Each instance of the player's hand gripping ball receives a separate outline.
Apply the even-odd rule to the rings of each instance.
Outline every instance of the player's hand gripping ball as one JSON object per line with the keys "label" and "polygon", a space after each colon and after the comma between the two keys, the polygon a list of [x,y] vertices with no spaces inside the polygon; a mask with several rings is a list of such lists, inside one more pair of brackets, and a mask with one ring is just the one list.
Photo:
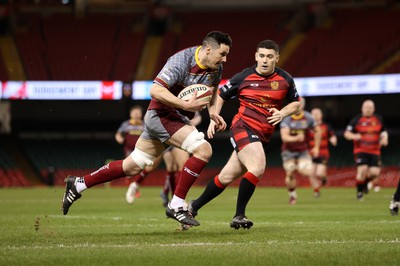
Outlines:
{"label": "player's hand gripping ball", "polygon": [[213,93],[212,94],[212,89],[206,85],[202,84],[194,84],[184,88],[178,95],[178,99],[179,98],[183,100],[187,100],[191,99],[195,91],[197,91],[197,94],[196,99],[209,103],[211,100]]}

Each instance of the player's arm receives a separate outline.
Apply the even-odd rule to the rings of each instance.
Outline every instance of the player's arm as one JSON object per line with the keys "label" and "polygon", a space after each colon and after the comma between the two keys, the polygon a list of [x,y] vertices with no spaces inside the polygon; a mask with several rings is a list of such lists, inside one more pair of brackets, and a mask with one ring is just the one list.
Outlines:
{"label": "player's arm", "polygon": [[198,126],[201,123],[202,119],[202,114],[201,116],[200,112],[197,111],[194,116],[191,120],[191,122],[194,126]]}
{"label": "player's arm", "polygon": [[123,144],[125,139],[122,133],[121,132],[117,132],[115,135],[115,139],[118,144]]}
{"label": "player's arm", "polygon": [[152,88],[151,86],[150,93],[151,97],[167,105],[175,108],[184,110],[192,112],[200,111],[204,109],[204,108],[207,104],[207,102],[201,101],[196,99],[197,93],[197,91],[195,91],[191,99],[187,101],[179,99],[179,98],[174,95],[166,88],[156,83],[153,83]]}
{"label": "player's arm", "polygon": [[321,129],[319,125],[316,125],[313,130],[314,132],[314,146],[311,151],[311,153],[314,157],[318,157],[319,153],[320,146],[321,140]]}
{"label": "player's arm", "polygon": [[296,102],[292,102],[287,105],[280,110],[276,109],[277,108],[272,108],[269,110],[272,114],[271,116],[267,118],[267,121],[273,125],[275,126],[276,125],[280,122],[281,122],[284,117],[289,116],[299,111],[300,106],[300,102],[298,101]]}
{"label": "player's arm", "polygon": [[388,132],[386,131],[382,131],[380,134],[380,145],[383,146],[387,146],[389,142],[387,141],[389,141],[388,136]]}
{"label": "player's arm", "polygon": [[[225,130],[226,126],[226,123],[223,118],[219,115],[223,106],[225,102],[225,100],[218,95],[216,95],[216,99],[212,108],[214,109],[210,109],[210,118],[210,123],[207,131],[207,135],[210,140],[214,136],[216,132]],[[218,123],[215,120],[219,118],[218,117],[223,121]]]}
{"label": "player's arm", "polygon": [[329,139],[329,143],[330,142],[332,146],[337,146],[337,136],[336,135],[332,135]]}
{"label": "player's arm", "polygon": [[291,135],[290,132],[290,128],[285,126],[280,128],[280,133],[282,141],[282,142],[286,143],[299,142],[304,141],[305,137],[304,134]]}
{"label": "player's arm", "polygon": [[351,120],[349,124],[346,128],[344,134],[344,138],[348,140],[351,140],[356,141],[361,139],[361,134],[355,131],[355,125],[356,125],[358,120],[360,116],[357,116]]}

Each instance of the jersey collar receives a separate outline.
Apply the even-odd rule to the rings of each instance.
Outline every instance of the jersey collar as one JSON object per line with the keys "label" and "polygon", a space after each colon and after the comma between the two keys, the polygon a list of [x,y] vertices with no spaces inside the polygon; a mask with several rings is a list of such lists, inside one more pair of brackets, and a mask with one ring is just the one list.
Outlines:
{"label": "jersey collar", "polygon": [[198,57],[199,52],[202,46],[200,46],[196,49],[195,54],[195,60],[198,66],[202,69],[207,69],[207,67],[206,67],[200,63],[200,61]]}

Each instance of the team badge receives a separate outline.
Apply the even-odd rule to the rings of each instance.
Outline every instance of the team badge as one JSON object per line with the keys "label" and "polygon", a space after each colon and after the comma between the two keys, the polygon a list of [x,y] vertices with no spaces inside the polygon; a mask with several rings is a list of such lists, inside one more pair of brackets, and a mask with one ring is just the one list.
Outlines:
{"label": "team badge", "polygon": [[277,90],[279,87],[279,83],[277,81],[273,81],[272,83],[271,81],[271,87],[273,90]]}

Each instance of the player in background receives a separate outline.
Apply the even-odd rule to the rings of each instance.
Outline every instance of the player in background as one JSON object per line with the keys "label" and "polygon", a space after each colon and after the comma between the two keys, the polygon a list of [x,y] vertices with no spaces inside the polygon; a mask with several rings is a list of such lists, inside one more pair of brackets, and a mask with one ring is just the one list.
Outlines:
{"label": "player in background", "polygon": [[[131,154],[135,147],[137,141],[142,133],[144,129],[143,116],[143,109],[140,105],[135,105],[130,108],[129,117],[130,115],[130,119],[122,122],[115,135],[115,139],[119,144],[123,145],[123,149],[125,157],[127,157]],[[138,188],[139,186],[147,176],[159,163],[156,163],[152,166],[148,166],[142,171],[137,176],[131,177],[134,181],[130,183],[128,190],[126,193],[126,200],[129,204],[133,203],[135,198],[139,197],[140,194]],[[160,161],[160,159],[157,160]]]}
{"label": "player in background", "polygon": [[[204,38],[202,44],[182,50],[170,57],[160,72],[154,80],[150,90],[151,99],[144,118],[145,128],[136,143],[134,151],[125,159],[112,162],[103,166],[96,171],[81,177],[69,176],[65,179],[66,187],[62,202],[62,210],[64,215],[68,214],[69,209],[74,202],[80,198],[83,191],[96,185],[119,178],[138,174],[147,166],[153,165],[153,161],[170,145],[188,151],[192,156],[186,161],[174,194],[166,209],[166,216],[186,225],[197,226],[201,224],[188,213],[185,199],[189,190],[211,158],[212,152],[212,146],[204,138],[204,134],[199,132],[190,121],[196,111],[202,111],[207,105],[210,118],[215,121],[218,130],[224,130],[227,126],[222,117],[216,112],[215,105],[216,94],[222,75],[222,64],[226,62],[232,41],[228,34],[218,31],[212,31]],[[185,101],[176,97],[183,88],[194,84],[201,84],[209,86],[213,89],[213,96],[210,103],[197,99],[196,91],[189,100]]]}
{"label": "player in background", "polygon": [[361,114],[360,114],[353,118],[347,126],[343,136],[348,140],[353,141],[353,151],[356,165],[357,165],[356,181],[357,191],[357,200],[363,200],[364,193],[367,192],[367,183],[373,181],[379,177],[381,169],[381,146],[388,146],[388,134],[385,128],[383,120],[381,116],[375,113],[375,103],[369,99],[363,102],[361,109]]}
{"label": "player in background", "polygon": [[399,210],[400,206],[400,178],[397,185],[397,188],[394,194],[389,206],[390,212],[393,215],[398,215]]}
{"label": "player in background", "polygon": [[[321,133],[320,128],[316,123],[309,112],[304,110],[305,104],[305,99],[301,97],[301,104],[299,112],[290,116],[285,117],[280,124],[280,133],[282,141],[281,155],[285,172],[285,181],[289,195],[289,203],[294,205],[297,201],[297,196],[296,189],[297,183],[294,175],[296,171],[301,174],[309,178],[313,190],[319,192],[319,183],[312,179],[312,171],[313,167],[312,160],[312,156],[318,157],[321,138]],[[311,151],[309,149],[307,136],[310,131],[314,131],[314,146]]]}
{"label": "player in background", "polygon": [[[166,207],[169,201],[169,194],[171,192],[173,196],[180,173],[186,161],[189,159],[190,155],[189,153],[181,149],[176,148],[171,146],[164,151],[163,156],[164,162],[166,166],[167,173],[164,186],[160,194],[163,201],[163,206]],[[194,117],[190,120],[194,126],[198,126],[201,123],[202,119],[200,112],[196,112]]]}
{"label": "player in background", "polygon": [[[246,207],[254,192],[257,184],[264,175],[266,164],[265,150],[263,145],[269,142],[276,125],[285,117],[298,111],[300,105],[299,98],[294,81],[288,73],[275,66],[279,59],[279,46],[273,40],[264,40],[257,45],[255,55],[256,65],[247,68],[232,77],[227,84],[220,88],[216,106],[217,113],[221,112],[224,102],[236,97],[240,103],[238,113],[234,116],[230,130],[231,142],[234,149],[228,161],[219,174],[210,180],[203,193],[195,200],[190,202],[188,209],[195,217],[199,209],[223,192],[226,187],[238,178],[242,177],[239,188],[235,214],[230,224],[233,229],[250,228],[254,223],[246,217]],[[207,133],[209,138],[213,138],[218,127],[215,122],[211,121]],[[290,103],[283,107],[285,99]]]}
{"label": "player in background", "polygon": [[[148,166],[139,174],[133,177],[128,177],[133,179],[129,186],[125,196],[127,203],[132,204],[136,198],[140,197],[139,187],[148,175],[151,172],[158,167],[163,158],[167,171],[164,189],[168,188],[168,191],[174,192],[175,188],[175,174],[183,165],[189,157],[188,153],[179,149],[174,149],[170,146],[163,152],[162,156],[156,158],[152,166]],[[140,105],[131,106],[130,113],[130,118],[122,123],[115,134],[115,138],[118,143],[123,145],[124,154],[126,158],[133,151],[136,143],[144,128],[144,124],[142,119],[143,115],[143,109]],[[199,112],[196,112],[194,117],[191,121],[196,126],[200,124],[202,118]],[[165,200],[168,199],[168,192],[161,196],[163,200],[163,205],[166,205]]]}
{"label": "player in background", "polygon": [[[318,156],[312,156],[313,164],[312,170],[310,178],[315,183],[314,196],[319,198],[320,194],[320,184],[325,185],[327,182],[327,170],[328,162],[330,155],[329,149],[329,145],[336,146],[337,144],[337,138],[335,134],[330,125],[323,121],[323,114],[320,108],[314,108],[311,110],[311,114],[316,124],[320,127],[321,137],[319,148],[319,152]],[[311,152],[315,145],[315,139],[314,132],[312,129],[308,134],[309,146]]]}

